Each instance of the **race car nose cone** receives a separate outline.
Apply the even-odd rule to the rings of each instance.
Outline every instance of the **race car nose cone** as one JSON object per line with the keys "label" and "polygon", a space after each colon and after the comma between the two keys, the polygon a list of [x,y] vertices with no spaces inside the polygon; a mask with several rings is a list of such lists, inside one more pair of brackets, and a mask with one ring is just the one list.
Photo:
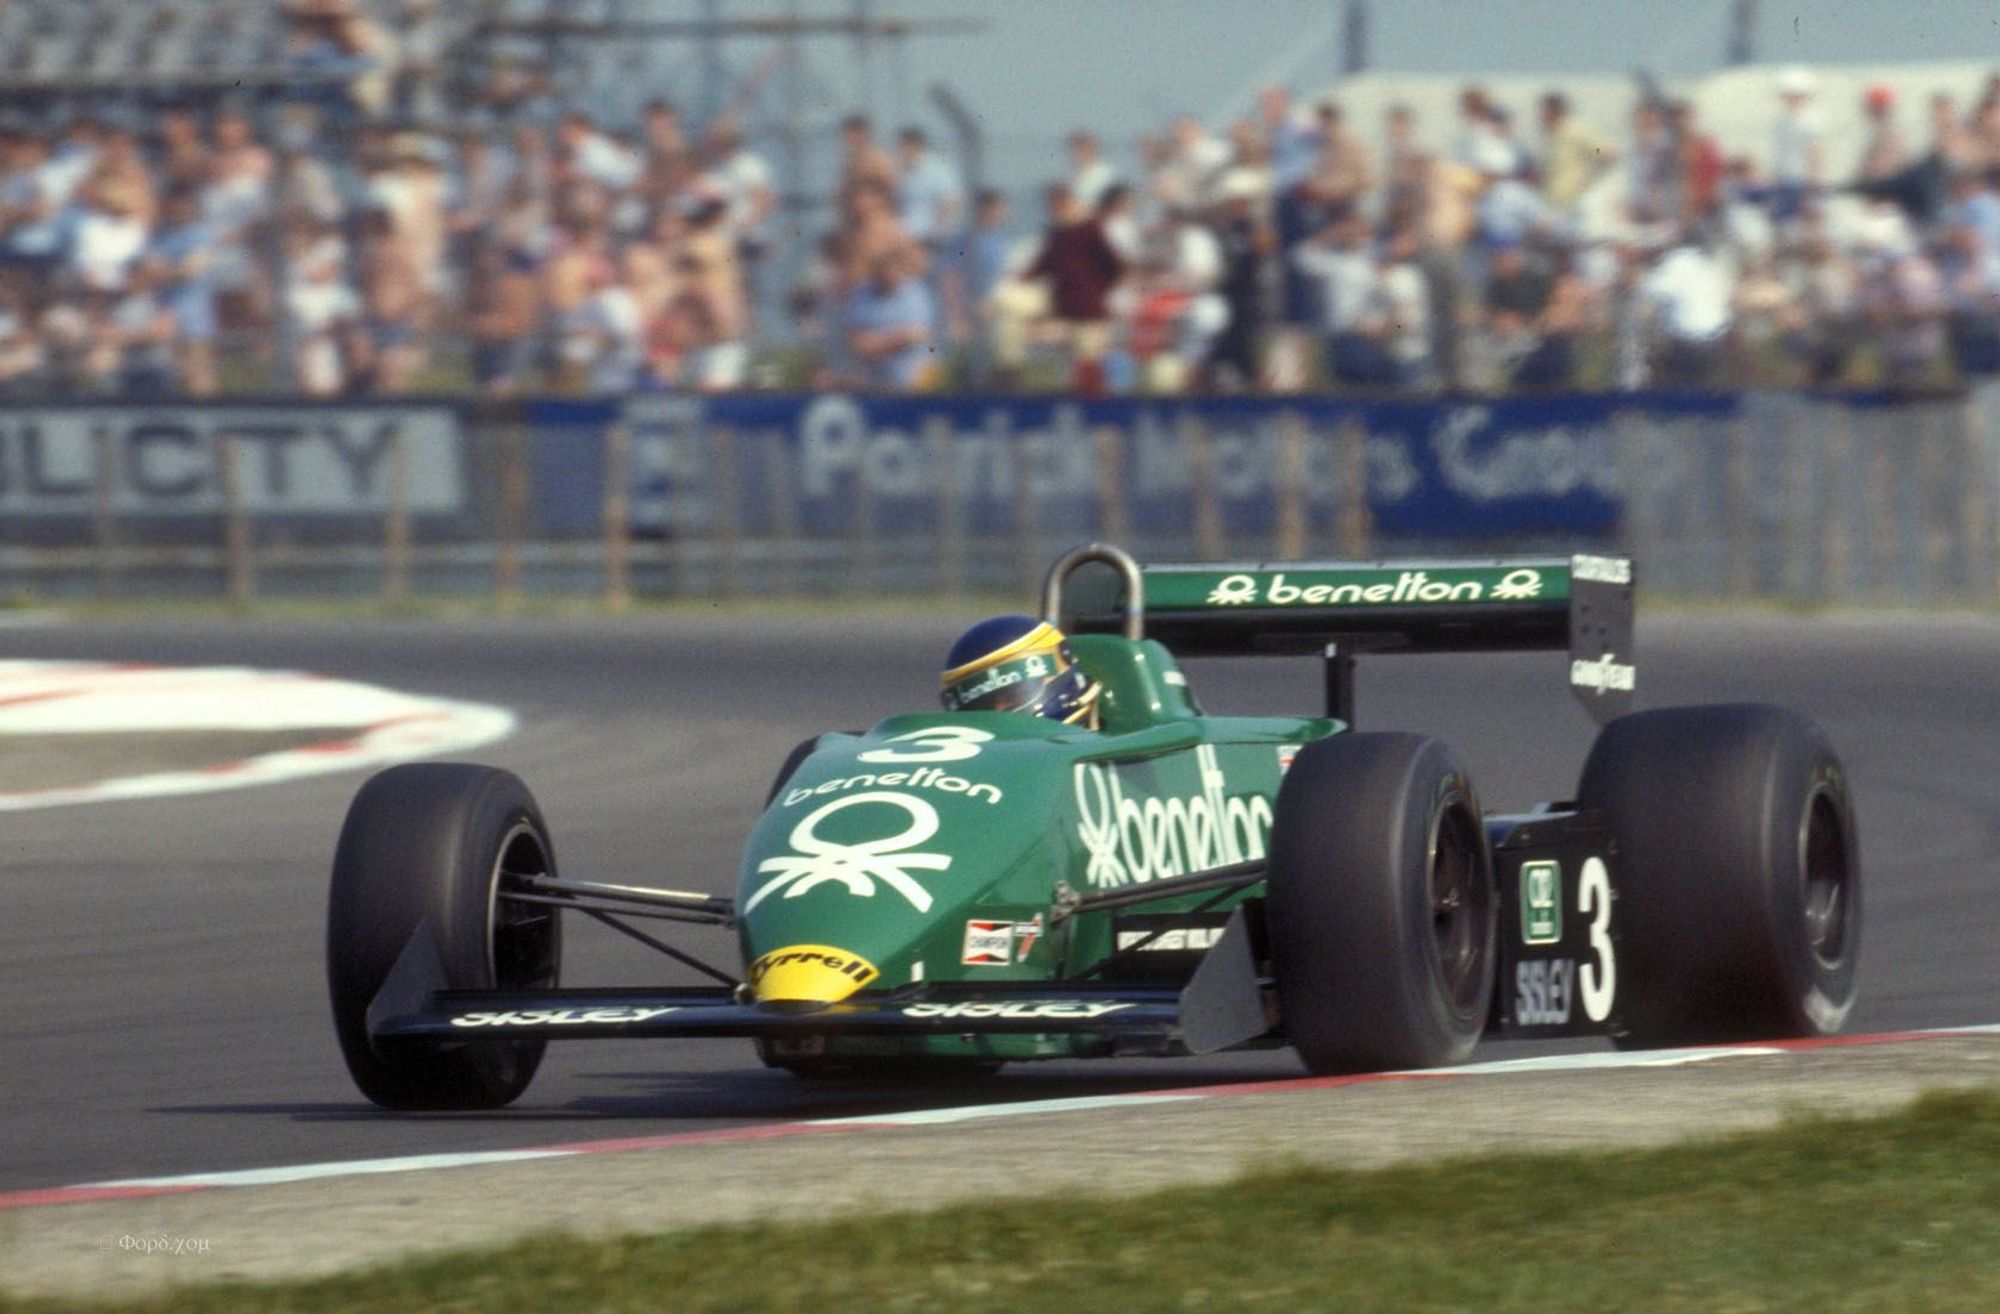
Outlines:
{"label": "race car nose cone", "polygon": [[804,944],[774,950],[759,957],[748,966],[748,981],[759,1002],[792,1002],[831,1003],[840,1001],[880,976],[874,964],[845,950],[827,946]]}

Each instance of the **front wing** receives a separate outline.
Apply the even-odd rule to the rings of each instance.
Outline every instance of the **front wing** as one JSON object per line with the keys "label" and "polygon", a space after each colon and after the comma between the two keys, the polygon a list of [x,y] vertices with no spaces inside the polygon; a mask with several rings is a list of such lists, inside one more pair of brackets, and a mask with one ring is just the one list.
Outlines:
{"label": "front wing", "polygon": [[1107,1037],[1117,1052],[1205,1054],[1257,1039],[1272,1030],[1271,983],[1257,975],[1249,924],[1238,912],[1188,983],[1179,989],[1080,981],[916,985],[893,991],[869,992],[829,1005],[745,1001],[734,988],[459,990],[442,988],[446,979],[430,932],[421,927],[403,951],[366,1013],[370,1038],[379,1043],[405,1040],[462,1041],[480,1038],[679,1038],[701,1037],[802,1038],[834,1032],[878,1036],[1083,1034]]}

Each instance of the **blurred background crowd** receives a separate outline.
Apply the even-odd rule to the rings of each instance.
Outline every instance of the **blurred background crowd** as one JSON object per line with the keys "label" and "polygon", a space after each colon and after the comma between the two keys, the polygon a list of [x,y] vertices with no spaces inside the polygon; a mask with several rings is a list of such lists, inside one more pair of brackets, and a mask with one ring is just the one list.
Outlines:
{"label": "blurred background crowd", "polygon": [[1561,84],[1510,99],[1466,83],[1449,110],[1268,87],[1253,114],[1221,124],[1178,116],[1137,140],[1103,140],[1087,123],[1048,147],[1047,184],[1035,193],[983,186],[927,127],[846,117],[825,187],[805,204],[729,100],[696,116],[661,88],[618,117],[568,95],[534,58],[488,59],[469,71],[451,58],[460,8],[424,0],[289,0],[260,14],[216,0],[73,6],[0,0],[0,51],[17,83],[48,43],[153,52],[178,40],[190,69],[218,42],[270,74],[262,89],[232,84],[138,108],[116,96],[17,97],[0,121],[0,390],[12,395],[179,394],[284,390],[316,396],[774,388],[1067,390],[1087,394],[1338,390],[1387,394],[1767,386],[1932,387],[2000,369],[2000,74],[1961,95],[1866,84],[1842,114],[1865,125],[1858,167],[1833,171],[1823,123],[1829,92],[1809,69],[1774,70],[1763,90],[1764,151],[1725,151],[1695,105],[1641,79],[1616,113],[1584,113]]}

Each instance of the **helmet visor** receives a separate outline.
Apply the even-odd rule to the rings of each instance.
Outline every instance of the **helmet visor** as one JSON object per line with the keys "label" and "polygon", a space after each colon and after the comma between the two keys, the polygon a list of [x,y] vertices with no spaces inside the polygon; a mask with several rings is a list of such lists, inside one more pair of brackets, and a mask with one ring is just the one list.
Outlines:
{"label": "helmet visor", "polygon": [[948,710],[991,711],[1041,710],[1039,706],[1065,675],[1081,675],[1075,666],[1064,667],[1052,652],[1029,653],[973,672],[943,688],[943,701]]}

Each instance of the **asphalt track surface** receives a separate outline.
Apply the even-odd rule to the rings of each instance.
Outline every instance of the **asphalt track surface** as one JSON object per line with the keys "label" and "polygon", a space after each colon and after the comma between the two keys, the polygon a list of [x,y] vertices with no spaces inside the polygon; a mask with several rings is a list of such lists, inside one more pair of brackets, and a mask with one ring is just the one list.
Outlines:
{"label": "asphalt track surface", "polygon": [[[759,1067],[746,1042],[635,1042],[557,1045],[522,1103],[498,1114],[394,1116],[368,1106],[350,1086],[330,1031],[321,967],[325,879],[340,818],[360,776],[343,773],[237,793],[50,809],[0,816],[0,1190],[292,1163],[521,1146],[883,1112],[973,1100],[1036,1099],[1297,1074],[1288,1054],[1015,1067],[971,1090],[810,1085]],[[479,755],[521,773],[542,800],[566,875],[730,890],[741,843],[778,761],[799,738],[926,704],[948,641],[976,616],[938,607],[919,617],[682,613],[614,621],[94,624],[0,629],[0,656],[251,665],[320,671],[421,693],[502,703],[521,714],[520,733]],[[2000,623],[1984,618],[1712,616],[1646,618],[1640,633],[1641,705],[1762,699],[1796,705],[1829,727],[1855,778],[1868,885],[1862,995],[1848,1029],[1873,1032],[2000,1021],[2000,800]],[[1492,808],[1569,794],[1593,728],[1564,692],[1558,655],[1384,658],[1362,668],[1360,724],[1436,732],[1460,748]],[[1310,661],[1190,662],[1190,678],[1212,712],[1311,711],[1320,676]],[[672,965],[603,931],[575,928],[564,973],[571,983],[685,980]],[[695,928],[686,943],[730,962],[727,934]]]}

